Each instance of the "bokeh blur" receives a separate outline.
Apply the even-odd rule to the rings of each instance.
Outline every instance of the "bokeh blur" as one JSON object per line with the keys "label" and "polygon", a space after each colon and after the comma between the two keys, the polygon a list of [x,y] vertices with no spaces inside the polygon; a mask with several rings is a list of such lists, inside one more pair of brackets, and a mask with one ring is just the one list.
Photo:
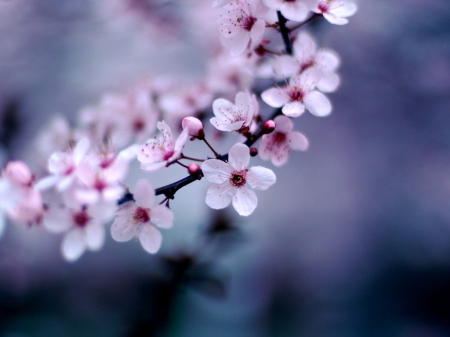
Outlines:
{"label": "bokeh blur", "polygon": [[[231,208],[219,213],[208,208],[203,201],[208,184],[205,180],[182,189],[171,204],[175,214],[175,227],[165,232],[162,250],[157,255],[148,255],[137,242],[118,243],[108,237],[102,251],[86,253],[77,263],[65,263],[60,254],[61,237],[47,233],[41,228],[25,228],[9,223],[0,242],[0,337],[65,336],[297,336],[326,337],[339,336],[450,337],[450,6],[447,0],[359,0],[359,12],[344,26],[333,26],[319,19],[307,27],[321,45],[335,49],[342,58],[340,90],[330,95],[334,112],[325,119],[306,114],[295,120],[296,128],[308,136],[311,146],[306,153],[293,153],[287,166],[274,169],[278,183],[258,195],[259,206],[249,218],[239,217]],[[10,159],[21,159],[43,175],[44,161],[36,153],[35,140],[55,115],[64,115],[75,125],[79,109],[96,103],[105,92],[123,90],[147,77],[168,74],[181,81],[204,76],[217,20],[208,16],[212,1],[50,0],[0,0],[0,155],[2,166]],[[181,170],[153,175],[140,173],[137,163],[130,181],[131,187],[140,176],[151,181],[169,183],[186,175]],[[256,158],[251,164],[274,167]],[[198,154],[205,149],[189,144]]]}

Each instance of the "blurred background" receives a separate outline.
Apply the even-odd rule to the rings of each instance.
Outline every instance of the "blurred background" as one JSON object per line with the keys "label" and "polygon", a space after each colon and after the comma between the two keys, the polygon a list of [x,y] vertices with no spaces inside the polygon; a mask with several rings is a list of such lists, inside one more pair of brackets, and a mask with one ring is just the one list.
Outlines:
{"label": "blurred background", "polygon": [[[163,249],[156,255],[148,255],[137,242],[117,243],[108,237],[102,251],[85,253],[77,263],[65,263],[60,254],[61,236],[48,234],[41,228],[25,228],[9,223],[0,242],[0,337],[56,336],[358,336],[433,337],[450,336],[450,6],[446,0],[360,0],[358,12],[346,26],[333,26],[320,19],[308,27],[320,44],[336,50],[342,57],[340,90],[329,96],[334,106],[331,116],[322,119],[306,114],[295,120],[297,130],[309,136],[310,148],[306,153],[293,153],[287,166],[275,170],[278,182],[265,192],[258,193],[259,206],[249,218],[241,218],[231,208],[221,212],[209,210],[203,201],[208,182],[190,185],[179,192],[171,205],[176,217],[174,229],[164,232]],[[35,139],[55,115],[64,115],[75,125],[80,108],[97,103],[104,92],[122,90],[149,76],[170,75],[180,79],[201,78],[206,72],[205,65],[216,20],[207,16],[212,1],[124,0],[0,0],[0,139],[2,167],[10,159],[21,159],[41,174],[45,163],[35,152]],[[169,183],[186,175],[181,170],[147,177]],[[142,176],[137,164],[129,184]],[[268,163],[252,159],[252,165],[272,166]],[[192,143],[192,151],[205,151]]]}

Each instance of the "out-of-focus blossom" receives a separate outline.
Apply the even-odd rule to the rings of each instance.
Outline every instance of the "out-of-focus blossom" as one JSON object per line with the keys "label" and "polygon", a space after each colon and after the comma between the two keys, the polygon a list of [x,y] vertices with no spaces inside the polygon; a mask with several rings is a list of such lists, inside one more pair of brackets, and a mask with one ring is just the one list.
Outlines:
{"label": "out-of-focus blossom", "polygon": [[122,95],[118,94],[105,94],[98,105],[85,108],[80,111],[80,118],[81,124],[89,130],[93,140],[101,140],[108,141],[114,146],[120,148],[129,144],[132,140],[136,142],[142,142],[151,135],[155,128],[159,113],[152,100],[151,93],[141,87],[137,87]]}
{"label": "out-of-focus blossom", "polygon": [[339,25],[343,25],[348,23],[348,19],[345,19],[355,14],[357,10],[357,6],[352,1],[342,0],[319,0],[317,6],[312,10],[318,14],[323,14],[324,18],[329,22],[333,24]]}
{"label": "out-of-focus blossom", "polygon": [[320,70],[316,68],[309,68],[301,74],[290,79],[289,84],[282,88],[272,88],[267,90],[262,93],[261,98],[269,105],[273,107],[283,107],[282,110],[283,114],[290,117],[297,117],[304,113],[305,107],[314,115],[321,117],[329,115],[332,109],[331,104],[326,96],[317,90],[314,90],[321,76]]}
{"label": "out-of-focus blossom", "polygon": [[34,186],[35,178],[26,164],[20,161],[13,161],[8,163],[2,172],[2,176],[8,183],[2,183],[2,188],[4,195],[0,203],[3,206],[0,206],[7,214],[10,219],[17,222],[26,223],[30,223],[39,222],[43,212],[43,207],[42,198],[39,190]]}
{"label": "out-of-focus blossom", "polygon": [[309,12],[313,7],[315,5],[314,0],[263,0],[264,4],[271,9],[273,9],[281,12],[282,15],[289,20],[298,21],[303,21],[307,16]]}
{"label": "out-of-focus blossom", "polygon": [[271,160],[274,165],[279,167],[287,163],[289,153],[293,150],[298,150],[305,151],[308,147],[308,140],[301,132],[292,131],[293,127],[293,123],[288,117],[282,116],[275,117],[276,126],[273,132],[262,136],[259,147],[259,154],[262,159],[267,160]]}
{"label": "out-of-focus blossom", "polygon": [[78,171],[78,167],[90,149],[90,143],[87,138],[83,138],[79,141],[78,141],[74,148],[70,148],[66,151],[58,151],[53,153],[49,158],[47,168],[51,175],[39,181],[37,185],[38,188],[43,189],[56,185],[56,188],[60,191],[66,190],[68,188],[73,184],[77,176]]}
{"label": "out-of-focus blossom", "polygon": [[163,121],[158,123],[156,127],[160,130],[160,134],[149,140],[144,144],[138,152],[137,158],[141,163],[141,168],[146,171],[155,171],[164,167],[170,162],[179,158],[179,157],[188,137],[188,129],[184,129],[175,142],[173,138],[171,128]]}
{"label": "out-of-focus blossom", "polygon": [[243,216],[248,216],[253,212],[257,205],[257,198],[255,192],[247,186],[257,190],[264,190],[276,182],[276,177],[272,170],[258,166],[252,167],[247,169],[250,159],[249,149],[246,145],[237,143],[229,151],[228,163],[215,159],[206,160],[202,165],[202,170],[204,175],[210,182],[215,183],[208,190],[206,196],[206,204],[214,209],[221,209],[227,207],[232,202],[233,206],[238,213]]}
{"label": "out-of-focus blossom", "polygon": [[321,76],[317,86],[318,89],[324,92],[332,92],[336,90],[340,82],[340,78],[335,72],[339,66],[340,60],[336,52],[323,48],[317,49],[317,46],[315,42],[309,34],[302,32],[298,34],[293,46],[293,50],[294,56],[285,55],[277,57],[273,63],[274,71],[275,73],[284,77],[290,77],[299,74],[312,67],[318,68],[321,72]]}
{"label": "out-of-focus blossom", "polygon": [[50,207],[43,219],[44,227],[49,231],[55,233],[66,233],[62,242],[61,250],[64,258],[68,261],[75,261],[88,249],[92,251],[97,251],[103,246],[105,238],[105,231],[104,224],[112,218],[116,207],[114,202],[106,203],[103,202],[92,206],[78,205],[74,204],[69,207]]}
{"label": "out-of-focus blossom", "polygon": [[111,228],[111,234],[114,240],[121,242],[128,241],[134,237],[139,239],[144,250],[152,254],[157,252],[161,246],[162,236],[157,227],[162,228],[171,228],[173,224],[173,214],[171,210],[163,205],[154,205],[155,197],[155,192],[150,183],[146,180],[139,180],[136,185],[133,194],[135,201],[129,201],[120,206],[113,224]]}
{"label": "out-of-focus blossom", "polygon": [[240,91],[236,96],[234,104],[227,100],[221,98],[214,101],[213,104],[213,110],[215,117],[210,119],[211,124],[219,130],[229,132],[242,130],[249,127],[253,119],[253,112],[255,108],[252,99],[249,94]]}
{"label": "out-of-focus blossom", "polygon": [[50,156],[53,152],[58,151],[62,151],[67,145],[72,138],[72,132],[68,122],[63,116],[53,117],[48,127],[40,133],[36,140],[37,146],[38,151],[44,156]]}
{"label": "out-of-focus blossom", "polygon": [[246,90],[250,88],[254,80],[256,59],[255,57],[248,57],[245,55],[240,55],[235,57],[231,57],[227,54],[223,53],[211,60],[208,66],[208,70],[207,83],[213,92],[224,94],[231,94],[233,95],[239,91]]}
{"label": "out-of-focus blossom", "polygon": [[261,40],[264,33],[265,26],[265,22],[263,18],[269,10],[260,0],[236,0],[225,6],[219,21],[221,34],[220,36],[222,45],[229,50],[231,56],[235,56],[239,55],[245,51],[249,45],[256,46]]}
{"label": "out-of-focus blossom", "polygon": [[221,7],[231,2],[232,1],[236,1],[234,0],[215,0],[212,5],[212,8],[216,8]]}

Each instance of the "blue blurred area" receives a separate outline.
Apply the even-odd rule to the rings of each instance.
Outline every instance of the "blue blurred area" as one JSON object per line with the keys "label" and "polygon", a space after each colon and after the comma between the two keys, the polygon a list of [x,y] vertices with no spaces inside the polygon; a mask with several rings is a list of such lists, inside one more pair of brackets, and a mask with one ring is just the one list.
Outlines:
{"label": "blue blurred area", "polygon": [[[240,218],[232,213],[202,212],[197,219],[187,211],[191,197],[202,200],[207,184],[182,190],[173,203],[178,222],[165,239],[170,247],[157,256],[148,256],[136,243],[119,244],[109,239],[101,252],[88,254],[74,264],[63,263],[59,251],[60,238],[32,229],[15,228],[11,223],[0,243],[0,336],[348,336],[439,337],[450,336],[450,6],[445,0],[360,0],[359,10],[346,26],[336,27],[320,20],[309,27],[321,45],[335,49],[342,57],[342,87],[330,96],[334,109],[332,115],[322,120],[307,114],[295,120],[296,129],[306,134],[312,145],[307,153],[293,153],[288,166],[275,170],[278,183],[258,196],[259,206],[251,218]],[[55,111],[66,114],[72,123],[79,108],[97,102],[102,93],[109,90],[119,90],[150,73],[173,73],[187,76],[203,72],[205,49],[192,32],[185,31],[189,21],[182,15],[185,2],[155,1],[178,19],[174,31],[183,31],[166,45],[147,39],[138,28],[108,27],[108,19],[98,17],[94,1],[32,0],[0,0],[0,104],[2,116],[15,131],[2,125],[0,131],[4,158],[19,158],[43,166],[33,154],[31,142]],[[255,160],[254,165],[270,166],[265,162]],[[205,235],[196,234],[213,226]],[[183,221],[194,225],[183,228]]]}

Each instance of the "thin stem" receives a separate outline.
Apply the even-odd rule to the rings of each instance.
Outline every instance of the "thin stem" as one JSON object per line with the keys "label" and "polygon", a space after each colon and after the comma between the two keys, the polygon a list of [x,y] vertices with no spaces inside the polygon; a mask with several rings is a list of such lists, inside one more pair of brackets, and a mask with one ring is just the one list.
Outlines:
{"label": "thin stem", "polygon": [[221,157],[219,156],[221,155],[217,153],[214,149],[208,142],[205,137],[204,139],[203,137],[203,140],[208,147],[209,147],[216,157],[217,158]]}
{"label": "thin stem", "polygon": [[281,13],[280,11],[277,11],[278,20],[279,24],[280,32],[282,36],[285,47],[286,54],[291,55],[292,55],[292,43],[289,34],[289,30],[286,26],[287,21]]}
{"label": "thin stem", "polygon": [[203,162],[206,160],[204,159],[195,158],[187,156],[186,157],[183,153],[182,156],[181,160],[182,159],[185,159],[193,161],[202,162]]}
{"label": "thin stem", "polygon": [[289,32],[291,32],[297,29],[310,22],[314,19],[322,16],[322,15],[317,13],[313,13],[309,18],[302,22],[290,28],[289,27]]}
{"label": "thin stem", "polygon": [[158,204],[161,205],[170,199],[166,198],[168,197],[165,198]]}
{"label": "thin stem", "polygon": [[178,160],[177,159],[176,163],[183,167],[187,169],[188,167],[188,166],[182,163]]}

